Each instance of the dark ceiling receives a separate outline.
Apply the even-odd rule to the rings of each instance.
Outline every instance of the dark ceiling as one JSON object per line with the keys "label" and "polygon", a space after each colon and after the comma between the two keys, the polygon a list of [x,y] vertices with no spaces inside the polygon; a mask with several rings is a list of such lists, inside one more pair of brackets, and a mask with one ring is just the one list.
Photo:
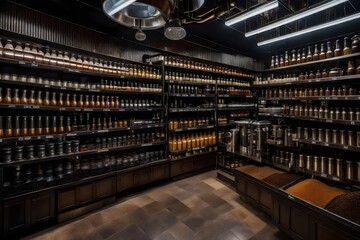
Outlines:
{"label": "dark ceiling", "polygon": [[[194,23],[185,25],[188,34],[186,40],[224,52],[239,53],[258,59],[267,57],[275,51],[287,48],[293,48],[304,46],[304,42],[309,43],[320,41],[333,37],[335,31],[337,36],[338,35],[356,32],[360,32],[360,21],[354,21],[350,24],[346,24],[328,29],[323,30],[287,41],[283,41],[278,44],[271,44],[267,46],[257,47],[257,41],[268,38],[275,34],[287,32],[314,24],[325,22],[329,17],[329,15],[338,15],[344,12],[357,12],[360,8],[360,0],[352,0],[331,12],[322,13],[308,18],[304,21],[293,25],[290,25],[269,33],[255,37],[246,38],[244,34],[246,31],[285,16],[306,6],[310,6],[321,1],[319,0],[281,0],[280,7],[275,11],[269,11],[268,14],[252,18],[251,20],[244,23],[239,23],[232,27],[224,26],[225,19],[217,19],[211,22],[202,24]],[[121,38],[132,41],[136,41],[134,37],[136,30],[123,27],[109,19],[102,11],[102,0],[39,0],[35,1],[21,0],[12,0],[14,2],[54,16],[83,26]],[[171,41],[162,36],[163,28],[158,30],[146,31],[148,40]],[[218,4],[228,0],[206,0],[204,6],[199,11],[204,12],[213,8]],[[233,0],[240,9],[256,4],[259,0]]]}

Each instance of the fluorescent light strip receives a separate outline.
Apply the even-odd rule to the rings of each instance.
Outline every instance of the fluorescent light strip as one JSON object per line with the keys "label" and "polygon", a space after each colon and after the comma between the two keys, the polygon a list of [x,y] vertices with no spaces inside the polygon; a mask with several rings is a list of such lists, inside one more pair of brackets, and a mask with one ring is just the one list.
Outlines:
{"label": "fluorescent light strip", "polygon": [[108,11],[108,13],[110,16],[115,14],[128,6],[135,2],[137,0],[120,0],[116,3],[115,3],[112,9]]}
{"label": "fluorescent light strip", "polygon": [[323,24],[319,25],[309,28],[299,31],[285,35],[281,36],[271,39],[260,42],[256,45],[261,46],[272,43],[291,38],[297,36],[323,29],[329,27],[343,23],[354,20],[360,18],[360,13],[358,13],[339,19]]}
{"label": "fluorescent light strip", "polygon": [[276,22],[252,31],[245,33],[245,36],[248,37],[279,27],[298,20],[306,17],[311,15],[325,10],[343,3],[349,1],[347,0],[334,0],[329,2],[310,9],[306,11],[297,14]]}
{"label": "fluorescent light strip", "polygon": [[279,4],[278,1],[279,0],[276,0],[271,2],[261,5],[263,6],[258,7],[243,14],[240,13],[240,15],[231,19],[226,21],[225,24],[225,25],[229,26],[255,16],[272,9],[277,8]]}

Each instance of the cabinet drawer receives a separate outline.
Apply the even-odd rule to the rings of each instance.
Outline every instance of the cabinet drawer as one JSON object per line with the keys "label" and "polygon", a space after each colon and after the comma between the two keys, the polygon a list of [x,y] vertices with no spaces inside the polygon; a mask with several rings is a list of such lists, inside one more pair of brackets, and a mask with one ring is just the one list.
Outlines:
{"label": "cabinet drawer", "polygon": [[117,192],[119,192],[132,188],[134,185],[134,176],[133,172],[128,172],[130,173],[124,173],[117,176]]}
{"label": "cabinet drawer", "polygon": [[30,224],[33,224],[43,222],[54,218],[55,214],[54,208],[55,206],[54,199],[55,201],[54,193],[53,192],[40,195],[35,196],[30,199],[30,211],[31,213]]}
{"label": "cabinet drawer", "polygon": [[151,167],[150,173],[151,172],[150,178],[151,180],[149,181],[153,182],[168,178],[169,176],[169,168],[168,164],[162,164],[157,166]]}
{"label": "cabinet drawer", "polygon": [[77,205],[84,204],[90,202],[95,199],[94,194],[94,183],[92,183],[83,185],[77,187],[76,191],[76,195]]}
{"label": "cabinet drawer", "polygon": [[26,226],[29,222],[30,221],[26,218],[30,215],[28,215],[29,206],[28,208],[26,199],[20,199],[22,200],[17,200],[5,202],[4,205],[4,232],[6,232],[14,230],[19,229]]}

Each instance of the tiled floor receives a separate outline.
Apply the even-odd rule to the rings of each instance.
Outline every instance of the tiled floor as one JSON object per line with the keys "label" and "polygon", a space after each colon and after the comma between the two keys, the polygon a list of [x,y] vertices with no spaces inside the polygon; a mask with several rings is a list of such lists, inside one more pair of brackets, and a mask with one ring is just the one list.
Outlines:
{"label": "tiled floor", "polygon": [[63,225],[54,227],[29,237],[28,239],[75,240],[89,239],[144,240],[148,239],[167,240],[214,239],[218,240],[237,239],[267,240],[278,239],[289,239],[270,223],[264,217],[260,218],[259,213],[240,200],[238,194],[216,179],[216,171],[205,173],[148,190],[126,198],[109,207]]}

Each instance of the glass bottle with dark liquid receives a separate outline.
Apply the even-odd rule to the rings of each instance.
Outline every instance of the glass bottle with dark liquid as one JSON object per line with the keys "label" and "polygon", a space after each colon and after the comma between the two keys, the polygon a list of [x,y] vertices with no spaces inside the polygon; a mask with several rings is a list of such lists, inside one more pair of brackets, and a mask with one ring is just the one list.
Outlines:
{"label": "glass bottle with dark liquid", "polygon": [[70,96],[70,94],[66,94],[65,107],[71,107]]}
{"label": "glass bottle with dark liquid", "polygon": [[350,38],[349,37],[345,37],[344,40],[344,45],[343,54],[346,55],[351,54],[351,50],[349,40],[350,42]]}
{"label": "glass bottle with dark liquid", "polygon": [[36,92],[38,93],[36,98],[35,103],[37,105],[42,105],[43,102],[42,97],[42,92],[40,91]]}
{"label": "glass bottle with dark liquid", "polygon": [[27,96],[27,91],[25,88],[22,93],[22,98],[21,96],[20,103],[23,104],[28,104],[28,100],[26,94]]}
{"label": "glass bottle with dark liquid", "polygon": [[49,96],[49,92],[45,92],[45,97],[43,101],[43,105],[45,106],[49,106],[50,104]]}
{"label": "glass bottle with dark liquid", "polygon": [[29,97],[29,101],[28,101],[30,105],[34,105],[35,103],[35,92],[36,91],[32,90],[31,89]]}
{"label": "glass bottle with dark liquid", "polygon": [[22,135],[20,136],[26,136],[28,135],[27,120],[27,116],[23,116],[22,119],[21,130],[20,134]]}
{"label": "glass bottle with dark liquid", "polygon": [[51,101],[50,104],[51,106],[56,107],[57,106],[56,93],[57,92],[53,92],[52,95]]}
{"label": "glass bottle with dark liquid", "polygon": [[12,121],[12,117],[10,116],[6,116],[5,134],[5,137],[12,137],[13,133]]}
{"label": "glass bottle with dark liquid", "polygon": [[312,57],[313,62],[314,61],[319,60],[319,56],[317,43],[316,45],[315,43],[314,49],[314,53]]}
{"label": "glass bottle with dark liquid", "polygon": [[333,53],[331,43],[329,40],[327,43],[327,47],[326,58],[332,58],[334,56]]}
{"label": "glass bottle with dark liquid", "polygon": [[0,138],[3,138],[4,137],[3,124],[3,116],[0,116]]}
{"label": "glass bottle with dark liquid", "polygon": [[335,57],[343,55],[343,51],[340,45],[340,40],[338,40],[340,39],[336,40],[336,47],[334,51],[334,53]]}
{"label": "glass bottle with dark liquid", "polygon": [[17,93],[19,93],[19,89],[15,89],[14,92],[12,99],[12,103],[15,104],[19,104],[20,102],[19,94]]}
{"label": "glass bottle with dark liquid", "polygon": [[15,126],[14,127],[13,132],[13,136],[16,137],[20,136],[20,118],[19,116],[15,116],[14,119]]}
{"label": "glass bottle with dark liquid", "polygon": [[319,59],[321,60],[326,58],[325,48],[325,44],[323,42],[321,45],[320,55],[319,53]]}
{"label": "glass bottle with dark liquid", "polygon": [[36,123],[37,121],[36,128],[36,135],[41,135],[43,134],[42,121],[42,116],[37,116],[37,120]]}
{"label": "glass bottle with dark liquid", "polygon": [[311,46],[308,46],[308,51],[306,59],[307,62],[309,62],[313,60],[313,56],[311,52]]}
{"label": "glass bottle with dark liquid", "polygon": [[4,103],[6,103],[10,104],[12,102],[11,97],[11,89],[10,88],[6,88],[6,92],[5,96],[3,100]]}
{"label": "glass bottle with dark liquid", "polygon": [[28,117],[30,118],[29,121],[30,122],[28,130],[29,136],[34,136],[36,132],[35,127],[35,122],[34,118],[36,117],[33,116]]}

